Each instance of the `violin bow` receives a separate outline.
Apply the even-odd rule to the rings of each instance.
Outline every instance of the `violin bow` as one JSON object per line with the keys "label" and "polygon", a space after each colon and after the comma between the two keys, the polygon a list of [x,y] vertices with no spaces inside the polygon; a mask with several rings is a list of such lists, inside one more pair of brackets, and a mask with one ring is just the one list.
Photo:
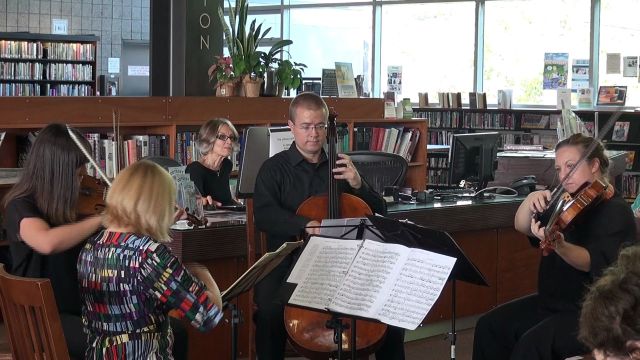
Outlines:
{"label": "violin bow", "polygon": [[111,182],[100,168],[88,151],[82,144],[70,126],[66,124],[67,131],[69,135],[74,142],[85,156],[103,180],[107,183],[110,188],[112,186]]}

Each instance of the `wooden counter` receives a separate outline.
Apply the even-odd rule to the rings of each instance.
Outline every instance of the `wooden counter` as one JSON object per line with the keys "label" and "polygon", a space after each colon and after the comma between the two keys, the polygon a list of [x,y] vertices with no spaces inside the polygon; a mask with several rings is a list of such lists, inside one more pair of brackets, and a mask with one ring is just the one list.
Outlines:
{"label": "wooden counter", "polygon": [[[389,207],[389,217],[397,219],[407,219],[422,225],[449,232],[465,253],[483,274],[489,283],[489,288],[457,282],[457,317],[462,317],[481,314],[500,304],[535,291],[537,282],[537,269],[540,252],[530,246],[526,237],[513,229],[513,218],[522,199],[498,199],[460,203],[397,205]],[[174,241],[169,246],[185,262],[196,261],[204,264],[210,269],[220,288],[225,289],[247,269],[247,253],[246,228],[244,224],[219,222],[216,227],[174,232]],[[225,322],[209,333],[200,333],[193,329],[189,329],[190,359],[210,358],[213,348],[217,358],[229,358],[231,335],[229,323]],[[251,357],[253,344],[251,315],[253,308],[251,294],[243,294],[237,303],[242,312],[243,319],[239,331],[239,357]],[[451,319],[451,288],[449,283],[425,320],[426,323]],[[227,311],[225,319],[230,319]]]}

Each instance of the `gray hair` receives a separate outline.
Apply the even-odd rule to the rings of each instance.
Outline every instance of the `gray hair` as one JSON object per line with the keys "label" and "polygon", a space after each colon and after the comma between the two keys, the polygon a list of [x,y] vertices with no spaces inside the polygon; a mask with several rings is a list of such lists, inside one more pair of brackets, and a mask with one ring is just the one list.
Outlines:
{"label": "gray hair", "polygon": [[240,137],[239,136],[237,131],[233,124],[228,119],[224,118],[217,118],[208,121],[200,127],[198,139],[196,143],[197,148],[201,156],[207,155],[211,150],[218,134],[220,128],[224,125],[228,126],[231,130],[236,138]]}

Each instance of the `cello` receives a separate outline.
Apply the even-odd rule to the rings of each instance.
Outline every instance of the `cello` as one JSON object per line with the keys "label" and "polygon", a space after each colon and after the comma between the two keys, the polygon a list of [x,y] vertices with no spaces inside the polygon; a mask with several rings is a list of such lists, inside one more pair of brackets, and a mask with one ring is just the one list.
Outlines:
{"label": "cello", "polygon": [[[342,340],[334,339],[334,330],[328,327],[329,322],[332,321],[332,316],[325,312],[305,309],[287,305],[284,311],[284,322],[288,337],[293,347],[301,354],[312,359],[327,359],[338,350],[337,342],[341,341],[341,348],[351,352],[352,331],[345,331],[342,335]],[[297,214],[313,220],[359,217],[372,214],[371,209],[363,200],[353,195],[344,193],[338,194],[338,181],[334,178],[332,170],[337,160],[336,144],[337,140],[336,121],[337,116],[332,110],[328,117],[327,135],[328,149],[327,154],[329,165],[329,187],[328,194],[309,197],[298,207]],[[364,320],[356,320],[355,325],[351,318],[346,326],[337,324],[349,329],[357,328],[355,343],[357,357],[366,356],[375,350],[384,338],[387,328],[385,324]]]}

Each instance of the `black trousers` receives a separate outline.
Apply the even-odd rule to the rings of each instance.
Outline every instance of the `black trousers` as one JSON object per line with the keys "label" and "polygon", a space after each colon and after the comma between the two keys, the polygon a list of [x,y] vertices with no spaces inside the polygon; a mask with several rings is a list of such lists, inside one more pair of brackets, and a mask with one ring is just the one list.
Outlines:
{"label": "black trousers", "polygon": [[[60,317],[64,335],[70,357],[74,359],[84,359],[87,346],[87,337],[83,328],[82,318],[80,316],[62,313]],[[187,331],[184,325],[180,320],[170,317],[170,324],[174,337],[172,353],[175,360],[187,360],[188,342],[188,336]]]}
{"label": "black trousers", "polygon": [[588,349],[577,340],[579,312],[575,311],[552,313],[539,310],[539,302],[538,295],[531,295],[502,305],[482,316],[477,323],[475,328],[473,352],[473,360],[502,360],[511,359],[518,360],[541,359],[562,359],[587,353]]}
{"label": "black trousers", "polygon": [[[257,284],[254,289],[254,301],[258,307],[254,315],[254,320],[256,327],[256,352],[258,360],[279,360],[284,359],[285,346],[287,338],[284,322],[284,305],[288,294],[282,294],[282,287],[288,275],[293,262],[291,258],[286,259],[268,275]],[[404,360],[404,329],[390,327],[382,345],[376,353],[376,360]]]}

